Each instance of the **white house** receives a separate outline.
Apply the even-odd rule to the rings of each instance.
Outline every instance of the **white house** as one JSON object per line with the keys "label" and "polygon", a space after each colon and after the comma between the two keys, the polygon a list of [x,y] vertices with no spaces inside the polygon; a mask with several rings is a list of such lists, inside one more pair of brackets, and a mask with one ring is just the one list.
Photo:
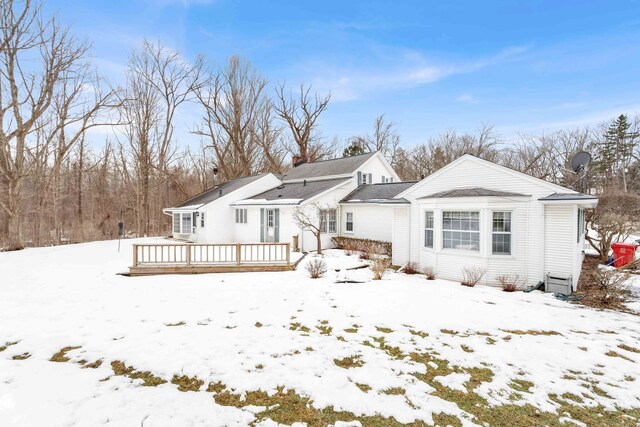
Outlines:
{"label": "white house", "polygon": [[575,291],[584,255],[584,209],[596,207],[597,199],[466,154],[420,182],[402,182],[383,156],[378,152],[298,165],[280,177],[270,174],[239,178],[213,188],[165,211],[173,217],[174,237],[194,242],[209,243],[289,242],[305,251],[316,250],[316,239],[310,231],[300,229],[294,220],[296,210],[318,213],[320,209],[323,248],[331,247],[331,237],[340,236],[371,239],[392,242],[393,264],[401,266],[411,261],[421,267],[433,267],[438,277],[460,281],[464,267],[477,267],[486,270],[485,284],[495,284],[499,275],[517,275],[527,284],[535,284],[549,275],[570,282]]}
{"label": "white house", "polygon": [[597,198],[574,191],[470,155],[465,155],[397,195],[396,199],[406,199],[410,204],[394,206],[393,261],[397,266],[409,262],[432,267],[440,278],[461,280],[463,267],[478,267],[486,270],[485,280],[486,284],[497,284],[497,275],[517,275],[530,286],[548,276],[569,279],[575,291],[584,257],[584,240],[585,236],[584,209],[596,207]]}
{"label": "white house", "polygon": [[[235,179],[206,191],[172,208],[164,209],[165,213],[173,216],[173,235],[177,238],[194,242],[207,243],[234,242],[238,243],[259,242],[288,242],[304,251],[316,250],[316,239],[310,230],[301,230],[292,219],[297,208],[309,212],[309,216],[313,216],[318,206],[322,211],[323,221],[322,246],[328,248],[331,244],[331,237],[342,234],[344,229],[341,222],[340,201],[361,185],[396,182],[400,179],[381,153],[374,152],[361,155],[311,163],[299,164],[280,177],[270,174]],[[390,231],[382,237],[387,241],[391,240]],[[360,230],[365,231],[364,216]]]}

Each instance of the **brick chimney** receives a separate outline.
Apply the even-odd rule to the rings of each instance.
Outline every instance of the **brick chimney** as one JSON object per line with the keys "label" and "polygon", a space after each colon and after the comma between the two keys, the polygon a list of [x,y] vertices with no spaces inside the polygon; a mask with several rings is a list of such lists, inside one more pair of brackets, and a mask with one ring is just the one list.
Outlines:
{"label": "brick chimney", "polygon": [[306,162],[304,158],[302,156],[298,155],[293,155],[292,158],[292,166],[295,167],[296,167]]}

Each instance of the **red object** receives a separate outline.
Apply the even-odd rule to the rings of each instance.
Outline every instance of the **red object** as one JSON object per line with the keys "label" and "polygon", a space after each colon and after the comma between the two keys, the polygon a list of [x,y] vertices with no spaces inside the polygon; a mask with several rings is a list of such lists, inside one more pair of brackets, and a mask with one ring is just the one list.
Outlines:
{"label": "red object", "polygon": [[629,264],[635,261],[635,252],[638,246],[638,243],[628,243],[616,242],[611,245],[612,249],[614,253],[614,267],[618,268]]}

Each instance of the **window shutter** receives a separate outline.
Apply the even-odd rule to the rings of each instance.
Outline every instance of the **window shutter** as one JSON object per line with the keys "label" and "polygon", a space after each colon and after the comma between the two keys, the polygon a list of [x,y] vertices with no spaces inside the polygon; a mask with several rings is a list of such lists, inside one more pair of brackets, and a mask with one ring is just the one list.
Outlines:
{"label": "window shutter", "polygon": [[264,236],[265,230],[264,226],[265,220],[265,210],[266,209],[262,208],[260,210],[260,242],[264,242],[265,240],[265,234]]}
{"label": "window shutter", "polygon": [[279,242],[279,221],[280,217],[279,213],[279,209],[275,209],[274,212],[274,240],[275,242]]}
{"label": "window shutter", "polygon": [[372,184],[373,183],[372,179],[372,175],[370,172],[368,175],[368,184]]}
{"label": "window shutter", "polygon": [[360,172],[357,172],[357,183],[359,186],[362,182],[362,172],[358,171]]}

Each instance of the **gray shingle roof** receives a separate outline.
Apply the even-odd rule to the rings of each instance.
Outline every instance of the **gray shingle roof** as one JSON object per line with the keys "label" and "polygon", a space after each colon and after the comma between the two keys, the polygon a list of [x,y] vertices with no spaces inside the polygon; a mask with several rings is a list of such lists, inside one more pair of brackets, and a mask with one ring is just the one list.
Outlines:
{"label": "gray shingle roof", "polygon": [[408,181],[406,182],[385,183],[361,185],[342,199],[340,203],[409,203],[404,199],[395,199],[393,198],[415,184],[418,181]]}
{"label": "gray shingle roof", "polygon": [[422,197],[419,199],[436,198],[465,197],[511,197],[526,196],[526,195],[517,193],[493,190],[484,188],[476,187],[474,188],[462,188],[444,191]]}
{"label": "gray shingle roof", "polygon": [[377,152],[371,152],[360,155],[353,156],[302,164],[287,171],[282,178],[283,181],[299,180],[309,178],[316,178],[324,176],[335,176],[352,174],[363,164]]}
{"label": "gray shingle roof", "polygon": [[597,198],[596,196],[580,193],[553,193],[553,194],[543,197],[537,200],[544,201],[560,201],[581,200],[596,200]]}
{"label": "gray shingle roof", "polygon": [[275,203],[284,201],[288,201],[291,204],[298,204],[303,201],[315,196],[338,185],[346,183],[350,179],[341,178],[336,179],[322,180],[313,181],[286,183],[262,193],[246,199],[240,204],[251,204],[246,201],[271,201]]}
{"label": "gray shingle roof", "polygon": [[242,177],[231,180],[207,190],[190,198],[174,207],[178,208],[182,207],[204,205],[241,188],[267,175],[267,173],[246,177]]}

